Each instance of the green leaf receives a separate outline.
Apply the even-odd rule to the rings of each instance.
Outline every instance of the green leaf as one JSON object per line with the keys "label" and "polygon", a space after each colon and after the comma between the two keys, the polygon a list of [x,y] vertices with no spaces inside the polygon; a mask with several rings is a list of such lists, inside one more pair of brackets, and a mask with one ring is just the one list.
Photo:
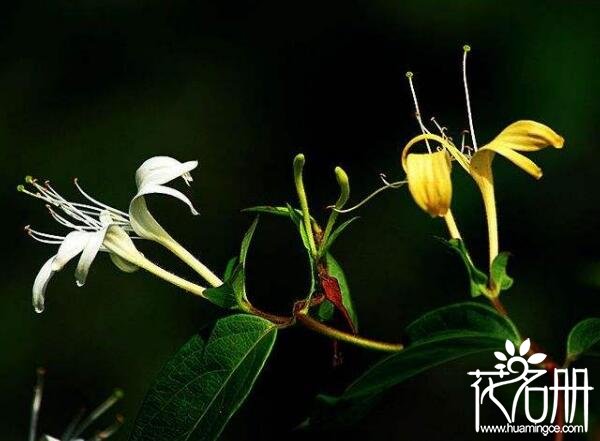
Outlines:
{"label": "green leaf", "polygon": [[318,403],[316,410],[309,420],[310,425],[350,424],[365,414],[381,392],[427,370],[453,360],[473,354],[495,350],[504,347],[505,340],[510,340],[516,345],[520,344],[520,336],[512,322],[489,307],[473,302],[468,302],[448,306],[429,312],[415,321],[406,328],[408,344],[404,350],[384,358],[369,369],[355,381],[338,397],[322,395],[317,397]]}
{"label": "green leaf", "polygon": [[239,259],[241,266],[245,268],[247,253],[255,231],[259,220],[259,215],[255,219],[245,234],[241,244]]}
{"label": "green leaf", "polygon": [[316,290],[316,279],[315,275],[316,271],[316,263],[311,252],[311,250],[308,238],[308,234],[305,228],[301,212],[288,204],[287,206],[290,219],[293,221],[297,228],[301,238],[306,251],[309,262],[310,274],[310,284],[307,299],[309,299]]}
{"label": "green leaf", "polygon": [[222,319],[217,322],[206,344],[197,336],[192,337],[164,367],[145,398],[134,425],[129,441],[184,441],[193,436],[194,441],[209,441],[217,439],[228,421],[246,399],[265,363],[272,349],[278,330],[272,323],[259,317],[247,315],[234,315]]}
{"label": "green leaf", "polygon": [[470,292],[472,297],[476,297],[486,293],[488,289],[488,278],[486,274],[475,266],[463,241],[459,239],[452,239],[447,241],[442,238],[442,242],[449,246],[453,250],[458,253],[465,265],[468,273],[470,284]]}
{"label": "green leaf", "polygon": [[239,257],[235,257],[231,258],[227,263],[224,273],[223,278],[224,280],[228,280],[232,277],[235,270],[239,262]]}
{"label": "green leaf", "polygon": [[[342,297],[342,303],[353,323],[355,329],[358,329],[358,322],[350,292],[350,290],[343,270],[339,264],[329,252],[325,256],[325,261],[329,275],[336,278],[339,284]],[[330,320],[333,315],[334,309],[332,303],[325,301],[319,306],[318,313],[318,317],[324,321]]]}
{"label": "green leaf", "polygon": [[596,355],[598,354],[589,352],[600,342],[600,318],[589,318],[578,323],[570,332],[567,341],[567,359],[572,361],[578,358],[582,355]]}
{"label": "green leaf", "polygon": [[494,285],[500,288],[500,290],[506,290],[510,288],[513,284],[513,279],[507,274],[506,269],[508,262],[508,258],[510,254],[506,252],[500,252],[493,261],[491,267],[491,277]]}
{"label": "green leaf", "polygon": [[322,247],[319,251],[321,255],[325,255],[328,251],[331,246],[334,242],[345,229],[353,222],[360,217],[356,216],[347,220],[338,226],[329,236],[326,243]]}
{"label": "green leaf", "polygon": [[203,297],[204,297],[214,304],[222,308],[230,308],[235,307],[238,303],[237,296],[232,283],[236,277],[240,272],[236,271],[231,279],[226,281],[221,286],[207,288],[203,293]]}
{"label": "green leaf", "polygon": [[248,250],[258,223],[259,217],[257,216],[245,234],[241,244],[239,258],[233,258],[229,260],[225,272],[224,282],[220,287],[209,288],[204,291],[203,296],[215,304],[223,308],[230,308],[240,304],[246,298],[245,279],[245,265]]}
{"label": "green leaf", "polygon": [[[247,212],[264,213],[279,216],[286,217],[290,217],[289,205],[285,206],[257,206],[251,207],[241,210],[243,212]],[[300,209],[295,209],[296,213],[301,217],[302,213]],[[311,221],[315,219],[311,217]]]}
{"label": "green leaf", "polygon": [[295,209],[291,205],[287,205],[289,217],[294,223],[297,227],[302,240],[303,245],[309,253],[312,262],[312,254],[310,254],[310,246],[308,237],[308,233],[304,225],[302,214],[299,210]]}

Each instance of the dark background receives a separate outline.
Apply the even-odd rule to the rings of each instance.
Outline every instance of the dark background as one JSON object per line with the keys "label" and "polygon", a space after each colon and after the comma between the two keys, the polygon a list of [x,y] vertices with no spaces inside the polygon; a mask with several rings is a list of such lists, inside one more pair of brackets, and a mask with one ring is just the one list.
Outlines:
{"label": "dark background", "polygon": [[[58,436],[79,407],[97,404],[117,385],[127,392],[118,409],[129,423],[114,439],[125,440],[145,392],[162,364],[194,333],[218,314],[216,309],[142,272],[129,275],[116,271],[105,254],[97,258],[84,289],[74,286],[72,263],[48,287],[46,313],[35,315],[31,306],[31,286],[38,270],[55,249],[32,242],[21,230],[27,223],[49,232],[61,230],[49,220],[42,205],[14,191],[26,174],[49,179],[68,195],[74,195],[71,179],[77,175],[89,193],[125,209],[135,189],[133,173],[142,161],[157,153],[200,162],[190,194],[202,216],[193,218],[177,200],[151,200],[152,209],[168,230],[212,268],[221,272],[252,218],[238,209],[256,204],[295,202],[290,162],[298,151],[307,155],[306,184],[313,213],[325,219],[325,207],[337,197],[332,169],[339,164],[349,173],[355,202],[378,186],[378,172],[401,180],[400,147],[417,132],[405,72],[412,69],[424,116],[435,116],[457,136],[467,125],[460,70],[463,43],[471,43],[470,85],[478,143],[483,144],[513,120],[532,119],[548,124],[567,139],[565,149],[531,155],[546,173],[539,183],[501,159],[496,162],[501,248],[513,252],[510,269],[517,283],[503,298],[523,334],[532,337],[557,359],[562,359],[567,332],[579,319],[598,314],[598,290],[593,284],[593,265],[599,258],[598,149],[600,8],[596,2],[466,1],[223,2],[87,1],[8,2],[3,8],[0,25],[0,150],[3,232],[1,261],[3,288],[0,297],[0,430],[3,440],[25,440],[35,367],[44,366],[49,370],[40,427]],[[467,370],[491,362],[489,357],[448,364],[397,387],[376,410],[353,430],[313,434],[291,430],[307,416],[316,392],[337,392],[379,355],[346,347],[344,368],[332,370],[330,342],[305,330],[295,329],[282,332],[272,357],[251,396],[223,434],[222,440],[313,439],[494,439],[473,433],[473,401]],[[349,277],[364,335],[397,341],[406,324],[431,308],[468,299],[467,282],[462,263],[434,238],[445,234],[443,223],[419,211],[404,189],[385,193],[359,211],[361,217],[335,245],[334,251]],[[249,292],[256,305],[283,313],[307,290],[306,263],[292,226],[283,220],[263,217],[249,257]],[[460,227],[478,262],[485,262],[487,245],[481,201],[472,182],[456,167],[453,207]],[[147,243],[143,251],[186,277],[195,277],[175,259]],[[594,387],[600,371],[589,364]]]}

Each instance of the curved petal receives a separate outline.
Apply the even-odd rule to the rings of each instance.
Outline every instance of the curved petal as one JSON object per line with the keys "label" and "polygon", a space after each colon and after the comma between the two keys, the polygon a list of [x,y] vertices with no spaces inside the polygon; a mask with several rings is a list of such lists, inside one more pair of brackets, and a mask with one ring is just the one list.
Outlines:
{"label": "curved petal", "polygon": [[495,153],[498,153],[537,179],[541,178],[542,174],[542,170],[532,161],[518,151],[530,152],[539,150],[547,147],[562,148],[564,144],[564,139],[550,128],[540,123],[528,120],[522,120],[511,124],[507,127],[495,138],[491,142],[480,149],[473,156],[471,162],[471,171],[480,175],[487,175],[491,169],[490,165]]}
{"label": "curved petal", "polygon": [[147,184],[140,188],[136,196],[136,198],[151,194],[161,194],[171,196],[176,198],[180,200],[186,204],[190,208],[192,215],[199,215],[198,211],[194,207],[190,199],[181,192],[175,189],[166,186],[160,185],[151,184]]}
{"label": "curved petal", "polygon": [[184,202],[190,209],[193,215],[199,215],[190,200],[184,194],[179,191],[162,185],[147,184],[140,188],[137,194],[130,203],[129,212],[131,225],[136,233],[141,237],[151,240],[156,240],[162,237],[169,237],[167,233],[159,224],[149,211],[144,197],[145,195],[154,194],[162,194],[172,196]]}
{"label": "curved petal", "polygon": [[67,235],[59,247],[58,251],[53,261],[52,266],[52,271],[59,271],[72,259],[84,249],[89,237],[93,233],[89,232],[73,231]]}
{"label": "curved petal", "polygon": [[543,174],[541,168],[532,161],[520,153],[508,147],[506,144],[493,141],[480,149],[472,156],[470,167],[470,173],[483,176],[491,180],[491,163],[496,152],[501,155],[526,172],[537,179],[541,178]]}
{"label": "curved petal", "polygon": [[508,144],[512,149],[520,151],[536,151],[546,147],[562,148],[564,144],[564,138],[556,133],[549,127],[543,124],[529,120],[521,120],[513,123],[507,127],[497,136],[493,142],[496,141]]}
{"label": "curved petal", "polygon": [[32,301],[34,308],[37,313],[40,313],[44,311],[45,297],[45,292],[49,281],[56,272],[52,268],[55,257],[54,256],[47,260],[38,273],[33,284],[32,294]]}
{"label": "curved petal", "polygon": [[135,196],[130,204],[129,213],[131,225],[136,234],[141,237],[150,240],[157,240],[161,237],[168,237],[168,233],[163,229],[149,211],[143,196]]}
{"label": "curved petal", "polygon": [[77,266],[75,272],[75,277],[77,285],[81,287],[85,284],[90,267],[101,247],[106,234],[107,228],[102,229],[102,230],[95,232],[90,235],[86,244],[82,252]]}
{"label": "curved petal", "polygon": [[402,164],[405,171],[406,171],[406,165],[407,157],[411,148],[421,141],[432,140],[437,142],[448,151],[448,152],[461,166],[465,171],[469,172],[469,160],[454,144],[443,138],[437,135],[429,133],[419,135],[413,138],[407,143],[402,152]]}
{"label": "curved petal", "polygon": [[124,272],[128,273],[132,273],[138,270],[139,268],[138,266],[128,261],[113,253],[109,253],[110,258],[114,265],[119,269]]}
{"label": "curved petal", "polygon": [[[104,238],[103,245],[109,253],[113,254],[121,259],[126,261],[131,265],[130,268],[136,265],[143,256],[137,249],[128,234],[120,226],[112,225],[108,227]],[[120,269],[124,269],[121,266],[117,265]]]}
{"label": "curved petal", "polygon": [[197,167],[198,161],[190,161],[183,163],[173,158],[165,156],[157,156],[147,160],[137,169],[135,178],[138,189],[144,185],[149,183],[161,185],[165,184],[179,177],[183,177],[187,184],[192,180],[191,176],[189,172]]}
{"label": "curved petal", "polygon": [[452,197],[451,168],[450,155],[444,150],[433,153],[410,153],[406,159],[406,170],[409,190],[414,200],[421,208],[432,216],[442,216],[446,215],[450,206]]}

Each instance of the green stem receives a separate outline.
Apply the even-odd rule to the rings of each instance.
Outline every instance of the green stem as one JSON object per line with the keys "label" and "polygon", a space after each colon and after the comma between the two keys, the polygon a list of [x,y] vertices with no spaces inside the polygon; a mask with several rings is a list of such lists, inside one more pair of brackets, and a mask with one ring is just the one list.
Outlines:
{"label": "green stem", "polygon": [[497,297],[488,297],[492,305],[496,310],[498,312],[502,315],[508,317],[508,313],[502,302],[501,302],[499,297],[495,296]]}
{"label": "green stem", "polygon": [[299,201],[303,217],[303,221],[307,236],[311,253],[316,260],[317,256],[317,250],[314,239],[314,236],[311,224],[311,219],[309,211],[307,198],[304,186],[302,173],[305,162],[305,158],[303,154],[298,154],[294,159],[293,164],[294,176],[294,180]]}
{"label": "green stem", "polygon": [[297,312],[296,317],[297,321],[301,323],[308,328],[316,332],[320,333],[336,340],[342,341],[361,347],[374,350],[386,352],[398,352],[404,350],[404,345],[397,343],[388,343],[369,339],[355,335],[332,328],[320,322],[301,312]]}
{"label": "green stem", "polygon": [[290,317],[282,316],[266,312],[259,309],[254,306],[248,302],[246,302],[241,305],[241,309],[248,313],[261,317],[275,323],[278,327],[283,328],[291,326],[295,323],[295,317]]}

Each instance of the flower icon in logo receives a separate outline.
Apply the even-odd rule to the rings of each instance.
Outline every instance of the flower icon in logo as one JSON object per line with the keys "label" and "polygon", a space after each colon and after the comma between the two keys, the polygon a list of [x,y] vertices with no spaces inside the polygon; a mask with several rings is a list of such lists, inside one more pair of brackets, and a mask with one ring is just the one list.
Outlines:
{"label": "flower icon in logo", "polygon": [[504,371],[504,369],[514,361],[518,360],[522,363],[525,362],[532,365],[537,365],[541,363],[546,359],[547,355],[543,353],[533,353],[525,360],[525,356],[529,354],[531,349],[531,343],[529,338],[524,340],[519,347],[519,353],[517,356],[515,345],[510,340],[506,340],[505,345],[506,354],[499,351],[494,352],[495,357],[500,361],[505,363],[497,363],[494,367],[500,371]]}

